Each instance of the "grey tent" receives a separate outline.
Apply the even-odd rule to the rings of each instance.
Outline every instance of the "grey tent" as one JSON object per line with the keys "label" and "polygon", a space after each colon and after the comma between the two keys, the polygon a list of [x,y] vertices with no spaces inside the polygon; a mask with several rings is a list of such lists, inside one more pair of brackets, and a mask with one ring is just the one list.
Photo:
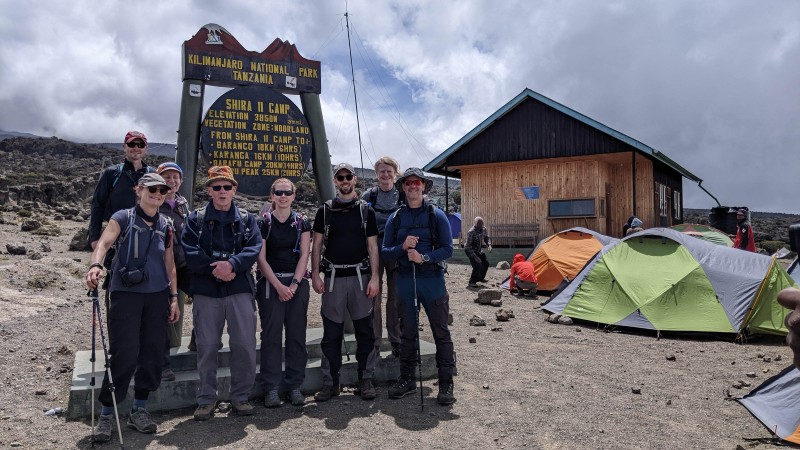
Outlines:
{"label": "grey tent", "polygon": [[767,380],[747,395],[737,400],[755,416],[769,430],[783,440],[800,445],[800,406],[800,372],[794,366],[790,366],[777,375]]}

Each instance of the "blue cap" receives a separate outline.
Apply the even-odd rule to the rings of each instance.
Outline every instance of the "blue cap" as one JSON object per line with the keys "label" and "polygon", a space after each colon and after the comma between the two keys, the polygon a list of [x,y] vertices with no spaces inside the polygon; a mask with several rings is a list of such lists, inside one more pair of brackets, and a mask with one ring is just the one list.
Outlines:
{"label": "blue cap", "polygon": [[182,178],[183,172],[179,165],[173,162],[167,162],[161,164],[157,167],[156,172],[157,174],[161,174],[166,171],[170,170],[174,170],[180,173]]}

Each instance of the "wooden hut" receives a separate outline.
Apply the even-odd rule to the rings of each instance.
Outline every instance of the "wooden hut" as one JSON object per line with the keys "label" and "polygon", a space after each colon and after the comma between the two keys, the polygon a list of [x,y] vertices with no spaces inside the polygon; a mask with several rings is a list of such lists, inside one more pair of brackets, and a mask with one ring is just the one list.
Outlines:
{"label": "wooden hut", "polygon": [[526,89],[424,167],[424,171],[461,179],[462,233],[469,228],[475,215],[484,217],[495,244],[528,247],[537,239],[571,227],[585,227],[607,235],[620,237],[623,225],[630,215],[637,215],[646,227],[669,226],[683,222],[682,199],[682,178],[701,183],[700,179],[662,153],[597,121],[529,89]]}

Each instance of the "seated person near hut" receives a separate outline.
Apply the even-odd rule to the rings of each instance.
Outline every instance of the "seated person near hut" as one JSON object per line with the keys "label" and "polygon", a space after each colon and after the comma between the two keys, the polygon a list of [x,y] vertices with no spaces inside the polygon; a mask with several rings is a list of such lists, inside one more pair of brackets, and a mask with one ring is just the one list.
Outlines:
{"label": "seated person near hut", "polygon": [[514,257],[512,265],[510,269],[509,282],[509,289],[512,294],[517,292],[523,295],[526,293],[532,296],[536,294],[538,285],[533,263],[529,261],[521,254],[517,253]]}

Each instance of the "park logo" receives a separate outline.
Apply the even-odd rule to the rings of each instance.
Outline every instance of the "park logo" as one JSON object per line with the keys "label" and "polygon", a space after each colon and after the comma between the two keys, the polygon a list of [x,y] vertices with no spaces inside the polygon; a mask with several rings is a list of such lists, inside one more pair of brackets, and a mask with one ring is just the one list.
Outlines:
{"label": "park logo", "polygon": [[223,43],[220,35],[217,30],[213,29],[209,29],[208,32],[207,39],[205,43],[208,45],[222,45]]}

